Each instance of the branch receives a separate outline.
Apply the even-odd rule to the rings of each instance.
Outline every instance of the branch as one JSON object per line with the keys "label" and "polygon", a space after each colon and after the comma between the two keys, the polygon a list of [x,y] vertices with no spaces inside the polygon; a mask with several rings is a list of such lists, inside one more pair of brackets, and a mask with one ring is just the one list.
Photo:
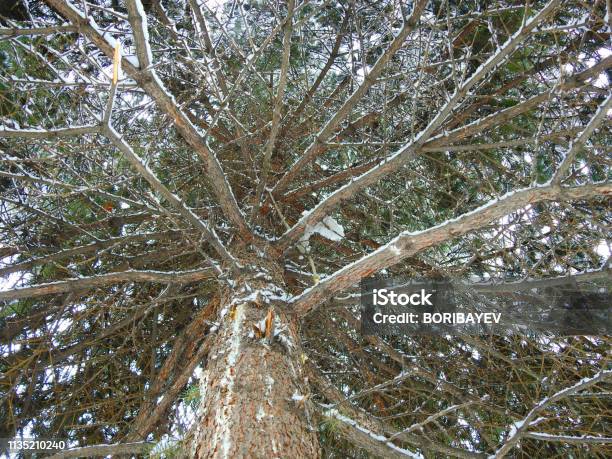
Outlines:
{"label": "branch", "polygon": [[455,219],[448,220],[436,226],[417,232],[404,232],[385,245],[355,262],[337,271],[292,300],[295,313],[299,316],[304,316],[328,298],[358,282],[362,278],[395,264],[425,249],[480,228],[489,223],[529,204],[545,201],[572,200],[586,199],[598,196],[612,196],[612,182],[594,185],[587,185],[569,188],[560,188],[548,184],[523,189],[511,192]]}
{"label": "branch", "polygon": [[[187,116],[178,106],[174,98],[167,90],[152,67],[143,68],[133,59],[123,56],[122,61],[122,68],[156,103],[160,109],[166,113],[173,122],[176,129],[189,145],[193,148],[204,163],[213,186],[212,188],[218,199],[221,207],[232,223],[236,225],[241,236],[246,239],[252,239],[253,235],[244,218],[218,160]],[[89,18],[72,6],[68,0],[44,0],[52,7],[76,26],[78,30],[90,39],[108,58],[112,59],[114,52],[114,39],[104,34],[98,27],[93,18]],[[142,35],[146,37],[148,33],[144,31],[147,27],[146,18],[141,15],[142,25]]]}
{"label": "branch", "polygon": [[599,126],[608,115],[609,110],[612,105],[612,93],[610,93],[605,101],[599,106],[598,110],[581,133],[571,142],[569,150],[554,174],[552,181],[553,184],[558,185],[563,177],[569,170],[576,156],[582,149],[584,145],[595,129],[597,129]]}
{"label": "branch", "polygon": [[201,281],[207,279],[215,278],[213,269],[207,268],[198,270],[181,272],[139,271],[132,270],[120,272],[103,274],[91,277],[73,278],[55,282],[41,284],[25,287],[21,287],[0,291],[0,300],[12,300],[24,298],[28,298],[60,293],[75,292],[125,282],[145,282],[183,284]]}
{"label": "branch", "polygon": [[[376,432],[382,429],[385,435],[392,436],[396,433],[395,429],[391,427],[383,421],[379,419],[372,421],[367,413],[361,408],[350,403],[346,403],[346,396],[327,380],[313,364],[307,364],[308,377],[327,399],[335,403],[336,406],[342,405],[342,411],[349,415],[351,419],[362,427],[371,432]],[[425,451],[434,451],[448,456],[457,457],[465,459],[476,459],[485,457],[484,454],[471,452],[443,444],[435,442],[424,436],[407,433],[400,433],[400,439],[408,443]],[[381,457],[387,457],[385,453]],[[382,435],[378,434],[380,439]]]}
{"label": "branch", "polygon": [[265,146],[262,170],[256,190],[256,200],[253,209],[253,215],[256,215],[259,209],[263,195],[271,165],[271,159],[280,125],[281,113],[283,105],[283,98],[287,82],[287,79],[291,49],[292,21],[293,12],[295,4],[295,0],[289,0],[287,15],[284,26],[283,51],[279,81],[273,109],[272,125],[269,138]]}
{"label": "branch", "polygon": [[583,379],[577,383],[556,393],[550,397],[546,397],[537,404],[532,409],[523,420],[513,423],[510,429],[508,437],[502,446],[492,455],[488,457],[492,459],[499,459],[504,457],[519,441],[524,435],[537,414],[552,404],[579,391],[611,378],[612,376],[612,370],[603,370],[592,377]]}
{"label": "branch", "polygon": [[123,153],[125,157],[140,174],[150,185],[150,186],[175,208],[179,211],[180,214],[196,228],[202,232],[208,242],[214,247],[217,252],[235,271],[239,268],[233,256],[227,250],[217,235],[212,227],[210,227],[201,219],[177,196],[168,189],[155,175],[122,137],[110,126],[104,126],[104,132],[112,143]]}
{"label": "branch", "polygon": [[317,224],[334,208],[342,201],[352,196],[359,191],[378,182],[382,178],[397,170],[409,161],[429,139],[432,134],[438,129],[458,104],[476,84],[507,57],[528,37],[529,33],[552,12],[560,0],[551,0],[539,13],[524,24],[501,48],[476,70],[473,75],[459,87],[448,101],[438,112],[423,131],[418,134],[415,139],[407,144],[379,165],[332,193],[307,214],[290,230],[285,233],[278,242],[279,247],[284,250],[301,236],[307,227]]}
{"label": "branch", "polygon": [[208,32],[208,28],[206,24],[205,18],[202,12],[200,5],[198,4],[198,0],[188,0],[191,9],[196,20],[196,26],[199,27],[199,32],[202,36],[204,43],[205,47],[205,51],[210,54],[214,52],[214,48]]}
{"label": "branch", "polygon": [[105,444],[74,448],[64,450],[49,457],[48,459],[60,459],[84,457],[93,457],[100,456],[105,457],[109,455],[136,454],[141,454],[145,452],[154,444],[150,442],[133,442],[131,443]]}
{"label": "branch", "polygon": [[422,459],[422,455],[399,447],[394,444],[385,437],[367,429],[359,424],[355,421],[341,414],[336,409],[328,409],[323,414],[327,417],[339,422],[334,425],[338,433],[354,445],[364,449],[376,457],[393,458],[405,459],[406,457]]}
{"label": "branch", "polygon": [[606,437],[590,436],[586,435],[582,436],[575,436],[559,435],[536,432],[526,432],[523,436],[523,438],[527,438],[544,441],[553,442],[560,442],[570,444],[577,444],[581,445],[586,444],[608,444],[612,443],[612,437]]}
{"label": "branch", "polygon": [[424,8],[428,2],[425,0],[418,0],[414,5],[412,13],[405,21],[402,28],[385,51],[376,62],[361,84],[336,112],[316,135],[314,140],[300,157],[290,168],[279,181],[272,191],[277,195],[287,188],[290,183],[308,163],[315,159],[321,150],[322,144],[326,142],[332,135],[339,124],[343,121],[376,81],[384,69],[391,58],[398,52],[408,35],[412,32],[418,21]]}
{"label": "branch", "polygon": [[18,36],[33,35],[45,35],[64,32],[68,33],[77,31],[77,27],[70,25],[63,26],[38,27],[30,28],[0,28],[0,36],[14,37]]}
{"label": "branch", "polygon": [[148,68],[152,63],[152,55],[149,40],[146,15],[141,0],[127,0],[126,4],[128,12],[128,19],[132,28],[139,66],[142,70]]}
{"label": "branch", "polygon": [[[139,241],[175,239],[183,234],[179,231],[168,231],[164,232],[143,233],[110,238],[106,240],[101,240],[82,246],[68,249],[48,255],[35,258],[19,263],[0,268],[0,276],[4,276],[15,272],[28,270],[35,266],[64,259],[99,251],[118,244],[122,244]],[[21,253],[17,249],[14,253]],[[3,258],[1,252],[0,258]]]}
{"label": "branch", "polygon": [[63,128],[50,130],[36,129],[11,129],[0,127],[0,138],[16,138],[39,139],[52,139],[85,135],[99,133],[101,129],[100,126],[77,126],[79,127]]}
{"label": "branch", "polygon": [[423,431],[423,427],[439,418],[447,415],[453,412],[467,407],[476,403],[476,400],[470,400],[470,401],[463,403],[450,406],[429,416],[424,420],[413,424],[407,428],[394,434],[390,439],[400,438],[404,435],[412,432],[416,430]]}

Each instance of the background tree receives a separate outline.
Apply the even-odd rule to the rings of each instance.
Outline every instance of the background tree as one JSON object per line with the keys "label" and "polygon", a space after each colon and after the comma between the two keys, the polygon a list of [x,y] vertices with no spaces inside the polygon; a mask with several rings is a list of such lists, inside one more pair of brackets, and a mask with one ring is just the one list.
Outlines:
{"label": "background tree", "polygon": [[400,336],[383,338],[360,335],[358,281],[363,277],[404,275],[469,281],[482,288],[513,289],[572,276],[580,282],[609,282],[610,166],[610,2],[602,1],[310,1],[45,0],[13,3],[0,11],[0,164],[0,275],[6,279],[0,294],[1,437],[28,435],[69,439],[77,450],[56,457],[120,454],[202,457],[504,457],[605,457],[610,451],[608,336]]}

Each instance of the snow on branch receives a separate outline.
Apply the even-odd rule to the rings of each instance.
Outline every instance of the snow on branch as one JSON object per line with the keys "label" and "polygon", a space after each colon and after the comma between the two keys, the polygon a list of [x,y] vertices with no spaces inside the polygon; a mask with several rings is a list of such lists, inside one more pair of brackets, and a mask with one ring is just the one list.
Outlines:
{"label": "snow on branch", "polygon": [[[348,199],[356,193],[376,183],[381,179],[396,171],[411,159],[443,123],[462,100],[468,95],[470,90],[501,63],[527,39],[531,31],[554,11],[560,0],[550,0],[546,6],[530,19],[514,34],[462,84],[458,87],[450,98],[436,114],[426,127],[413,139],[381,163],[332,193],[319,203],[282,236],[278,243],[282,250],[286,249],[299,238],[308,225],[314,225],[320,221],[344,200]],[[313,145],[318,149],[318,143],[325,140],[319,134]],[[306,157],[305,153],[302,158]]]}
{"label": "snow on branch", "polygon": [[404,23],[400,31],[367,74],[363,82],[334,114],[330,120],[326,123],[316,135],[314,140],[300,157],[290,168],[280,180],[274,188],[273,192],[277,194],[283,191],[307,164],[317,157],[321,150],[320,146],[330,138],[339,124],[343,121],[376,81],[384,69],[391,58],[398,52],[406,38],[412,31],[416,25],[428,0],[419,0],[414,6],[411,15]]}
{"label": "snow on branch", "polygon": [[393,265],[429,247],[434,246],[482,227],[489,223],[529,204],[546,201],[573,200],[586,199],[599,196],[610,196],[612,192],[612,183],[595,184],[566,188],[562,188],[548,184],[520,189],[493,200],[480,207],[458,217],[421,231],[413,232],[405,231],[384,246],[337,271],[292,300],[295,312],[300,316],[306,315],[314,308],[333,295],[346,289],[358,282],[362,277],[366,277],[382,269]]}
{"label": "snow on branch", "polygon": [[215,277],[214,269],[210,268],[190,271],[176,272],[169,272],[146,270],[139,271],[133,270],[103,274],[89,277],[73,278],[60,281],[41,284],[25,287],[21,287],[13,288],[8,290],[0,291],[0,300],[11,300],[35,297],[53,294],[71,292],[76,292],[98,287],[102,287],[118,283],[129,282],[143,282],[166,283],[184,284],[209,279]]}
{"label": "snow on branch", "polygon": [[584,145],[595,129],[597,129],[603,121],[608,117],[608,113],[612,105],[612,93],[610,93],[604,102],[599,106],[597,111],[583,130],[571,143],[570,147],[563,160],[557,169],[553,177],[552,182],[554,184],[559,184],[564,175],[568,172],[576,156],[582,149]]}
{"label": "snow on branch", "polygon": [[323,415],[338,422],[334,426],[339,434],[344,437],[353,444],[364,449],[375,456],[389,458],[398,458],[402,459],[409,458],[416,458],[421,459],[425,456],[399,447],[390,441],[383,435],[378,434],[362,426],[355,421],[341,414],[335,408],[324,411]]}
{"label": "snow on branch", "polygon": [[543,399],[531,409],[527,415],[521,420],[513,423],[509,428],[508,436],[503,445],[493,454],[489,456],[489,459],[499,459],[504,457],[519,441],[525,434],[530,425],[537,415],[539,413],[552,404],[581,390],[586,389],[598,383],[612,378],[612,370],[603,370],[591,377],[584,378],[575,384],[560,391],[549,397]]}
{"label": "snow on branch", "polygon": [[46,130],[42,129],[11,129],[0,127],[0,138],[15,138],[38,139],[54,139],[59,138],[79,136],[98,133],[101,129],[100,126],[90,125],[88,126],[81,126]]}
{"label": "snow on branch", "polygon": [[[242,237],[246,239],[253,239],[253,234],[246,222],[224,173],[220,163],[203,138],[166,88],[151,66],[141,68],[140,63],[134,58],[123,56],[122,61],[122,69],[155,101],[157,105],[173,122],[176,129],[185,140],[196,152],[206,165],[207,175],[213,185],[212,189],[215,193],[222,209],[232,223],[236,225]],[[115,47],[115,40],[99,28],[93,18],[87,17],[77,9],[67,0],[46,0],[46,2],[77,27],[79,31],[95,44],[109,59],[113,58]],[[143,31],[147,24],[143,21],[141,39],[146,38],[148,34]]]}
{"label": "snow on branch", "polygon": [[128,19],[132,27],[138,60],[140,69],[145,69],[152,64],[152,54],[149,39],[146,15],[141,0],[127,0]]}

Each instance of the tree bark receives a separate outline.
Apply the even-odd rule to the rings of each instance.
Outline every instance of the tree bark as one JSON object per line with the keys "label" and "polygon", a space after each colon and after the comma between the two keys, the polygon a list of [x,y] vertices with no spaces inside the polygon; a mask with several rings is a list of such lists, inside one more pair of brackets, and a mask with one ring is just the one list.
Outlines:
{"label": "tree bark", "polygon": [[318,458],[320,454],[317,436],[308,414],[307,383],[302,363],[303,357],[295,327],[283,312],[283,292],[263,268],[261,273],[243,280],[227,294],[219,315],[219,328],[210,351],[207,365],[200,383],[201,401],[197,428],[192,446],[192,458]]}

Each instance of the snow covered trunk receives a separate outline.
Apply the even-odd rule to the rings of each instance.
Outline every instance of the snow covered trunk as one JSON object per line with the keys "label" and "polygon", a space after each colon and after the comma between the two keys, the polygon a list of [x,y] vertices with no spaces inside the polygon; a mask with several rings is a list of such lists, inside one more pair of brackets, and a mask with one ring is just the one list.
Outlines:
{"label": "snow covered trunk", "polygon": [[219,326],[200,385],[202,397],[192,457],[201,458],[320,458],[318,439],[309,419],[305,380],[302,371],[302,355],[295,330],[281,312],[284,292],[271,283],[268,275],[260,273],[229,293],[219,314]]}

